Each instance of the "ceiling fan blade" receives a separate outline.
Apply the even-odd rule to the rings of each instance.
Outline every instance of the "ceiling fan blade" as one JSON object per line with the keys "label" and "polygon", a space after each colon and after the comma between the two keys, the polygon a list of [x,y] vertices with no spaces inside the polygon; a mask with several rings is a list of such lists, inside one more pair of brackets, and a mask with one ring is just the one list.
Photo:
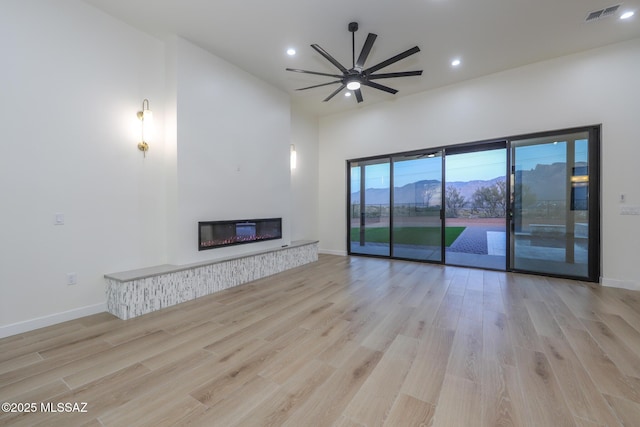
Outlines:
{"label": "ceiling fan blade", "polygon": [[419,71],[412,71],[402,72],[386,73],[373,75],[369,75],[368,78],[369,80],[376,79],[380,79],[400,77],[417,76],[418,76],[422,75],[423,71],[421,70]]}
{"label": "ceiling fan blade", "polygon": [[363,67],[374,43],[378,35],[371,33],[369,33],[358,58],[355,64],[355,67],[359,68]]}
{"label": "ceiling fan blade", "polygon": [[354,90],[356,98],[358,103],[364,102],[363,101],[363,99],[362,94],[360,89]]}
{"label": "ceiling fan blade", "polygon": [[405,51],[374,66],[367,69],[362,72],[365,74],[370,74],[378,70],[388,66],[420,51],[419,47],[416,46],[412,48]]}
{"label": "ceiling fan blade", "polygon": [[335,74],[331,74],[318,72],[304,70],[298,69],[286,68],[286,71],[290,71],[293,72],[310,74],[317,75],[332,77],[338,78],[342,78],[345,76]]}
{"label": "ceiling fan blade", "polygon": [[341,71],[345,74],[348,70],[334,58],[327,52],[317,44],[313,44],[310,46],[314,49],[329,61]]}
{"label": "ceiling fan blade", "polygon": [[327,102],[345,88],[346,86],[347,85],[343,84],[342,85],[326,98],[322,101],[324,102]]}
{"label": "ceiling fan blade", "polygon": [[378,89],[392,94],[396,94],[398,91],[392,88],[374,82],[368,81],[362,81],[362,84],[366,85],[370,87]]}
{"label": "ceiling fan blade", "polygon": [[334,81],[326,83],[320,84],[302,88],[296,89],[294,90],[299,91],[315,88],[325,86],[333,84],[339,83],[343,80],[336,80],[338,81]]}

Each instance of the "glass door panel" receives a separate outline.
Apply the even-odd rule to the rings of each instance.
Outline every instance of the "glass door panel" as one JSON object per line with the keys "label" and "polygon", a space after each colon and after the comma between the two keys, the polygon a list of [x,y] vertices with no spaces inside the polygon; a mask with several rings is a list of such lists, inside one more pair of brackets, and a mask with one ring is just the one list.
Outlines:
{"label": "glass door panel", "polygon": [[507,265],[507,226],[506,213],[508,205],[507,176],[507,157],[506,142],[502,141],[484,149],[480,146],[474,148],[474,152],[456,152],[452,154],[446,149],[445,168],[445,260],[446,264],[505,270]]}
{"label": "glass door panel", "polygon": [[349,218],[350,222],[349,239],[349,245],[350,253],[371,255],[390,256],[391,252],[390,245],[390,202],[391,192],[390,188],[391,170],[389,159],[381,159],[350,163],[350,209]]}
{"label": "glass door panel", "polygon": [[590,226],[589,195],[590,170],[589,159],[589,131],[555,135],[544,137],[515,140],[511,142],[512,170],[513,223],[511,264],[513,269],[548,274],[585,278],[589,278],[589,230]]}
{"label": "glass door panel", "polygon": [[393,198],[392,257],[442,262],[442,225],[441,220],[442,198],[442,152],[393,157]]}

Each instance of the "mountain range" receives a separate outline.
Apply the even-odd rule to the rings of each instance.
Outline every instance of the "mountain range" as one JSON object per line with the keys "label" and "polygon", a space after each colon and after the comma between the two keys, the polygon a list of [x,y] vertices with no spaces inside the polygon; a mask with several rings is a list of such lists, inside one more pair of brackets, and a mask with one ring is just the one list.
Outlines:
{"label": "mountain range", "polygon": [[[531,194],[535,195],[537,200],[565,200],[566,192],[564,183],[566,179],[566,163],[554,163],[549,165],[538,164],[535,169],[517,172],[517,178],[528,185]],[[441,199],[441,182],[437,180],[421,180],[394,189],[394,203],[399,204],[426,204],[430,206],[438,206]],[[482,180],[447,182],[447,186],[455,188],[467,201],[471,200],[474,192],[481,187],[490,187],[505,179],[504,177],[498,177],[488,180]],[[370,188],[365,191],[366,204],[378,204],[385,205],[389,203],[389,189],[377,188]],[[352,203],[359,203],[360,191],[351,192]],[[586,164],[578,164],[577,167],[584,167]]]}

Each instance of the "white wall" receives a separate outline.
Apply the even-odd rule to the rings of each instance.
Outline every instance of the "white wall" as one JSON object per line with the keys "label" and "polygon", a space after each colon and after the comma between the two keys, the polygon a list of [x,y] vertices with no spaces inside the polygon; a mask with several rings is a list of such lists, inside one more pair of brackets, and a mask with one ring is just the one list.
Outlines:
{"label": "white wall", "polygon": [[[0,49],[6,58],[0,71],[0,337],[105,310],[105,274],[172,262],[180,264],[281,246],[291,241],[292,197],[289,157],[291,111],[288,95],[178,37],[159,41],[77,0],[10,0],[0,3]],[[283,217],[283,239],[201,252],[197,252],[197,221],[259,217]],[[141,126],[135,115],[147,97],[154,114],[155,136],[145,159],[137,147]],[[312,127],[301,132],[311,156],[317,144]],[[65,213],[65,225],[53,226],[54,213]],[[67,286],[67,273],[77,272],[78,285]],[[307,157],[310,173],[318,170]]]}
{"label": "white wall", "polygon": [[[183,39],[175,38],[175,48],[177,95],[177,177],[177,214],[174,221],[168,224],[169,240],[173,242],[169,252],[169,262],[180,264],[223,257],[282,245],[290,243],[290,229],[291,217],[289,151],[290,129],[290,105],[288,95]],[[245,219],[283,217],[283,239],[198,252],[197,221]]]}
{"label": "white wall", "polygon": [[[151,145],[146,160],[137,149],[139,122],[135,115],[147,97],[156,119],[162,124],[164,100],[163,43],[76,1],[41,1],[3,0],[0,9],[0,50],[3,55],[0,78],[0,326],[11,324],[20,330],[20,322],[31,321],[30,327],[48,323],[47,316],[60,320],[86,313],[103,311],[105,298],[103,274],[165,262],[165,186],[162,179],[164,150],[161,131]],[[54,213],[64,213],[65,225],[53,226]],[[67,275],[76,272],[78,285],[67,286]]]}
{"label": "white wall", "polygon": [[355,158],[421,148],[454,144],[555,129],[602,123],[602,275],[604,284],[640,289],[640,269],[636,263],[640,249],[640,217],[619,215],[619,194],[626,193],[627,205],[640,206],[640,169],[638,165],[640,150],[637,125],[640,108],[640,85],[637,80],[640,67],[640,39],[536,64],[492,75],[444,88],[375,105],[347,114],[325,117],[320,120],[320,251],[345,254],[346,159]]}
{"label": "white wall", "polygon": [[295,145],[297,156],[297,168],[291,171],[292,209],[294,213],[292,220],[291,229],[292,240],[318,239],[318,211],[319,207],[318,190],[318,176],[319,172],[318,153],[318,119],[304,114],[293,107],[291,121],[291,143]]}

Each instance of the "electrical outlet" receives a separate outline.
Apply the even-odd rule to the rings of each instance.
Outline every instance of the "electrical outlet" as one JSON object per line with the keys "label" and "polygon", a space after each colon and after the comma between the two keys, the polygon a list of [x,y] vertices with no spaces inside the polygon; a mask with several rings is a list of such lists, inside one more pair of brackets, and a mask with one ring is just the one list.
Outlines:
{"label": "electrical outlet", "polygon": [[64,225],[65,220],[64,218],[64,214],[62,213],[55,213],[54,216],[54,225]]}
{"label": "electrical outlet", "polygon": [[76,285],[77,283],[77,273],[73,272],[71,273],[67,273],[67,285]]}

